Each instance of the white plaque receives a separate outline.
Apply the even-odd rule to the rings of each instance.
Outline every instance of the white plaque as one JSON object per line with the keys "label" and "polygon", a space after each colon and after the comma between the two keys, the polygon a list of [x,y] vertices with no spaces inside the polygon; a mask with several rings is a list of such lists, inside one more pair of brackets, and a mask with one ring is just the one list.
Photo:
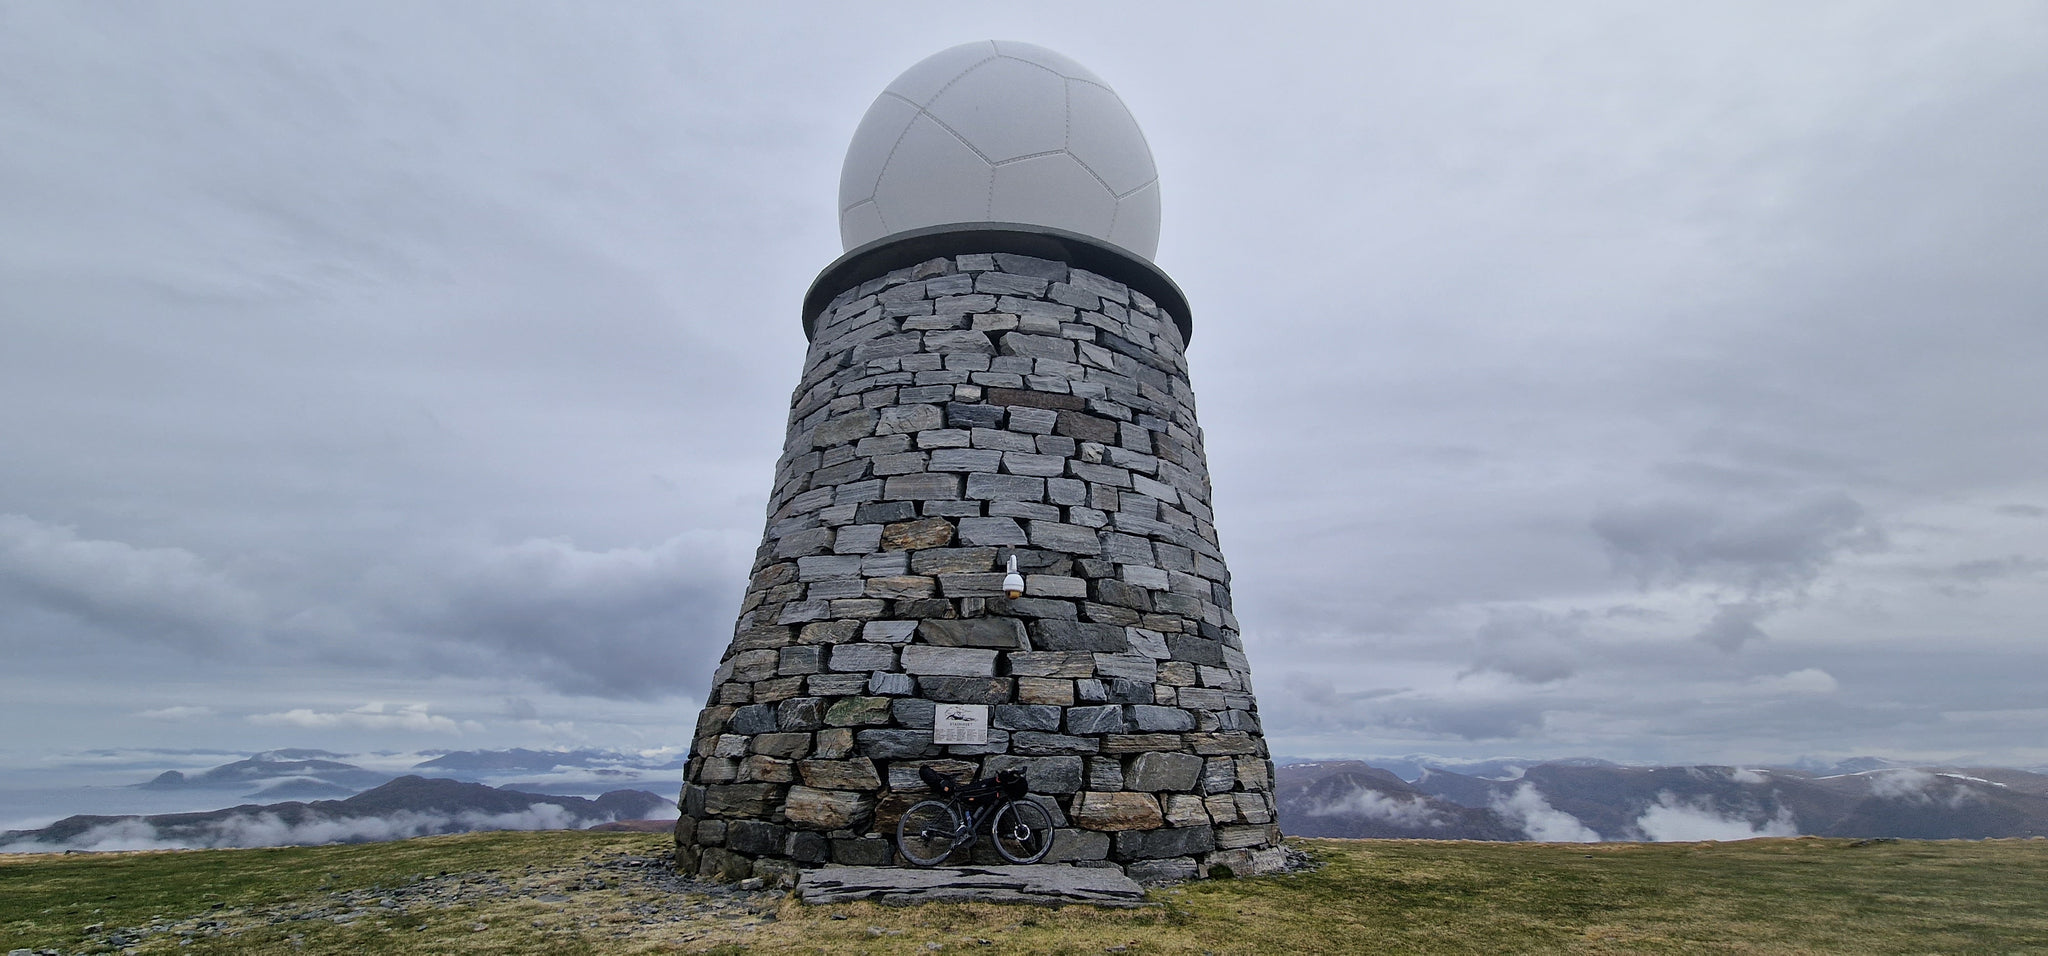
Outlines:
{"label": "white plaque", "polygon": [[988,743],[989,735],[988,707],[984,705],[948,704],[936,704],[934,716],[934,744],[964,744],[979,745]]}

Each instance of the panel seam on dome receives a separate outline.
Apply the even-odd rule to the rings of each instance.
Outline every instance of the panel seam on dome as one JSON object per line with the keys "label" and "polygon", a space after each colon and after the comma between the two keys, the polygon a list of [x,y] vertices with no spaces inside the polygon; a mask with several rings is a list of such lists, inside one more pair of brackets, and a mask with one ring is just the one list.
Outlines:
{"label": "panel seam on dome", "polygon": [[1028,154],[997,162],[991,162],[990,166],[1000,167],[1039,158],[1064,154],[1071,154],[1070,149],[1054,149]]}
{"label": "panel seam on dome", "polygon": [[1120,194],[1112,193],[1119,201],[1158,183],[1160,178],[1155,173],[1154,177],[1142,184],[1124,193]]}
{"label": "panel seam on dome", "polygon": [[915,104],[922,111],[959,81],[978,68],[992,61],[1002,57],[998,54],[979,61],[960,71],[951,79],[922,104]]}
{"label": "panel seam on dome", "polygon": [[939,118],[928,111],[921,110],[919,114],[929,119],[967,148],[986,164],[992,167],[997,164],[963,135]]}

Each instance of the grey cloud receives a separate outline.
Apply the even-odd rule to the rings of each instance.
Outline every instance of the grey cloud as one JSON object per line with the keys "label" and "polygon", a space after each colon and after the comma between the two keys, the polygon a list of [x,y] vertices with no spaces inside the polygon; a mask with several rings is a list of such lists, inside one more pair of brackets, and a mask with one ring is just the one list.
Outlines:
{"label": "grey cloud", "polygon": [[1974,584],[2014,577],[2034,575],[2048,569],[2048,560],[2019,555],[2011,555],[1999,558],[1981,559],[1958,563],[1946,569],[1948,574],[1962,581]]}
{"label": "grey cloud", "polygon": [[1583,630],[1584,612],[1560,615],[1524,608],[1495,609],[1477,632],[1478,653],[1475,662],[1466,673],[1495,672],[1533,683],[1552,683],[1574,675],[1586,637]]}
{"label": "grey cloud", "polygon": [[[1511,733],[1518,748],[1696,760],[1709,748],[2036,748],[2038,689],[2017,678],[2039,654],[2022,555],[2048,555],[2043,326],[2048,277],[2028,256],[2048,244],[2042,14],[2034,4],[1719,7],[1685,15],[1505,6],[1473,19],[1423,7],[1323,14],[1328,31],[1231,8],[1175,19],[1149,7],[915,5],[887,26],[853,8],[511,6],[490,19],[417,3],[288,8],[223,0],[204,18],[141,6],[14,5],[0,37],[0,299],[0,506],[36,523],[0,569],[0,636],[12,654],[0,694],[75,739],[129,743],[161,722],[99,717],[84,704],[106,688],[183,687],[123,712],[201,703],[230,682],[286,696],[266,710],[433,698],[436,714],[495,722],[521,694],[559,723],[617,707],[661,743],[660,695],[699,693],[729,635],[803,348],[795,304],[837,248],[831,195],[848,134],[881,84],[964,29],[1043,42],[1099,69],[1138,114],[1159,160],[1167,205],[1159,261],[1195,303],[1194,368],[1235,601],[1276,748],[1301,739],[1483,748]],[[1744,697],[1755,678],[1813,669],[1840,678],[1833,695]],[[67,555],[84,541],[119,545],[97,564]],[[451,710],[431,688],[458,679],[466,702]],[[193,649],[234,639],[227,659]]]}
{"label": "grey cloud", "polygon": [[1864,507],[1845,492],[1806,495],[1788,502],[1714,502],[1669,499],[1603,509],[1593,517],[1589,525],[1608,551],[1617,569],[1634,577],[1642,587],[1700,582],[1742,589],[1752,594],[1775,590],[1795,590],[1809,583],[1841,550],[1876,547],[1883,538]]}
{"label": "grey cloud", "polygon": [[1711,620],[1694,638],[1729,653],[1740,650],[1746,643],[1768,639],[1768,635],[1759,627],[1759,622],[1770,613],[1768,607],[1752,602],[1739,602],[1719,606]]}
{"label": "grey cloud", "polygon": [[586,550],[562,540],[534,540],[457,557],[446,565],[379,569],[370,585],[390,629],[452,644],[438,649],[443,667],[480,667],[491,673],[534,675],[545,685],[565,693],[651,697],[700,692],[727,639],[726,627],[707,624],[729,618],[740,578],[721,539],[706,534],[680,535],[653,547]]}
{"label": "grey cloud", "polygon": [[[215,653],[246,641],[264,617],[263,601],[256,593],[195,553],[177,547],[148,547],[82,536],[74,528],[55,526],[22,515],[0,514],[0,591],[23,603],[82,622],[106,634],[174,645],[204,653]],[[4,628],[0,635],[16,633],[14,628]]]}

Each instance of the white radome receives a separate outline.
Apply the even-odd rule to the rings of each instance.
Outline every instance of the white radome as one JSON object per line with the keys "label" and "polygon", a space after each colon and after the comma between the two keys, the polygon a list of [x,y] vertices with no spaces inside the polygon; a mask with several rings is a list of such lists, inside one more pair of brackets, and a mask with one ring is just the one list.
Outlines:
{"label": "white radome", "polygon": [[1126,105],[1099,77],[1071,59],[1042,47],[1014,41],[981,41],[948,48],[912,66],[887,87],[865,114],[849,146],[840,183],[840,225],[845,250],[912,229],[957,223],[1008,222],[1055,227],[1099,239],[1150,260],[1156,252],[1159,227],[1159,185],[1149,146]]}

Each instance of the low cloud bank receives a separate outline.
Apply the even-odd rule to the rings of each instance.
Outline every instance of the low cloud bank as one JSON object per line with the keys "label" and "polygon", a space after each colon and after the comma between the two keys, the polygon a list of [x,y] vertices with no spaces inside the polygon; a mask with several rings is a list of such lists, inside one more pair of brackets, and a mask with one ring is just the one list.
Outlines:
{"label": "low cloud bank", "polygon": [[1510,823],[1521,828],[1531,840],[1543,842],[1601,842],[1602,836],[1573,816],[1552,806],[1533,784],[1525,783],[1506,797],[1497,797],[1489,803],[1492,810]]}
{"label": "low cloud bank", "polygon": [[289,823],[270,811],[241,815],[197,825],[159,826],[142,817],[123,818],[95,826],[58,843],[25,839],[0,844],[0,852],[27,853],[180,849],[241,848],[391,841],[431,835],[479,831],[573,829],[611,821],[610,817],[591,818],[552,804],[541,804],[524,811],[510,813],[401,811],[381,816],[320,819]]}
{"label": "low cloud bank", "polygon": [[1798,828],[1789,810],[1782,807],[1768,820],[1755,822],[1741,816],[1719,812],[1710,799],[1684,800],[1667,791],[1659,794],[1658,802],[1646,808],[1634,825],[1647,840],[1656,842],[1728,841],[1770,837],[1799,836]]}
{"label": "low cloud bank", "polygon": [[1418,798],[1401,799],[1371,790],[1360,789],[1340,799],[1308,808],[1306,812],[1314,816],[1359,816],[1410,829],[1440,828],[1449,823],[1423,800]]}

